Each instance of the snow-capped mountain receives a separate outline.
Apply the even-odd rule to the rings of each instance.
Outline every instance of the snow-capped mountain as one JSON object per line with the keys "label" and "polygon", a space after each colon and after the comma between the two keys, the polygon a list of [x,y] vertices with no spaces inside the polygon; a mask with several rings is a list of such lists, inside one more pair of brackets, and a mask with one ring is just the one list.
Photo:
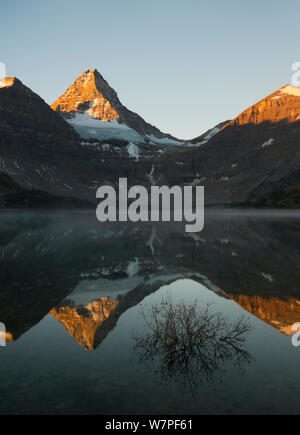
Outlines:
{"label": "snow-capped mountain", "polygon": [[291,123],[300,120],[299,107],[300,88],[290,85],[286,85],[243,112],[236,118],[232,121],[228,120],[217,125],[200,136],[188,142],[189,145],[200,146],[207,143],[222,131],[226,127],[234,125],[260,124],[267,121],[276,122],[281,120],[285,120]]}
{"label": "snow-capped mountain", "polygon": [[232,126],[255,125],[259,125],[265,122],[277,123],[282,121],[289,124],[300,120],[300,88],[288,84],[268,96],[244,111],[236,118],[226,125],[224,129]]}
{"label": "snow-capped mountain", "polygon": [[117,183],[119,177],[126,176],[131,184],[150,184],[147,175],[151,173],[153,161],[162,155],[170,147],[145,144],[137,144],[126,141],[117,141],[105,142],[97,140],[83,140],[63,117],[51,109],[44,100],[24,85],[16,78],[8,78],[0,81],[0,207],[48,207],[52,208],[85,206],[96,202],[96,190],[100,185]]}
{"label": "snow-capped mountain", "polygon": [[52,109],[62,115],[75,129],[79,133],[81,137],[86,139],[109,140],[115,139],[135,143],[146,143],[154,145],[182,145],[183,141],[178,140],[170,135],[161,132],[160,130],[146,122],[137,114],[127,109],[120,101],[116,92],[109,85],[97,70],[87,70],[78,77],[75,81],[58,100],[51,105]]}
{"label": "snow-capped mountain", "polygon": [[[199,146],[168,146],[170,139],[122,106],[114,92],[96,71],[89,71],[78,79],[81,85],[75,83],[55,107],[55,112],[37,95],[15,78],[8,78],[0,81],[0,207],[45,207],[58,208],[63,206],[76,207],[96,204],[96,191],[99,186],[108,184],[115,185],[120,177],[127,177],[129,186],[142,185],[149,187],[153,185],[204,185],[206,205],[238,205],[300,207],[300,89],[289,85],[283,87],[243,112],[235,119],[206,133],[194,142]],[[96,131],[102,138],[84,139],[77,134],[81,127],[86,131]],[[156,145],[149,139],[155,134]],[[114,131],[123,133],[116,139]],[[102,134],[107,130],[108,137]],[[72,125],[77,125],[76,132]],[[100,83],[102,92],[100,97]]]}

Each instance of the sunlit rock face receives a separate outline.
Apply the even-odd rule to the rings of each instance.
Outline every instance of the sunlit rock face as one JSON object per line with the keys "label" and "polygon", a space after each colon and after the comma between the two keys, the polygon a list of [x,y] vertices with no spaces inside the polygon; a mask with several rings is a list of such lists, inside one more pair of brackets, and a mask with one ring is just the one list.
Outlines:
{"label": "sunlit rock face", "polygon": [[64,306],[57,308],[53,308],[49,313],[54,317],[65,327],[68,332],[79,344],[81,346],[87,350],[92,350],[94,347],[94,337],[97,330],[116,308],[119,302],[116,300],[112,300],[108,298],[102,298],[89,304],[85,307],[78,307]]}
{"label": "sunlit rock face", "polygon": [[[126,108],[121,102],[118,97],[117,92],[113,89],[96,69],[89,69],[81,74],[59,99],[52,104],[51,108],[75,126],[77,125],[96,128],[113,128],[110,139],[115,139],[117,138],[115,129],[125,129],[122,138],[125,139],[128,135],[129,141],[151,143],[155,145],[158,144],[182,145],[184,141],[179,141],[170,135],[162,132],[154,126],[146,122],[142,117]],[[90,137],[91,131],[84,132],[80,131],[81,136],[85,138]],[[116,123],[105,125],[107,121],[112,121],[116,119]],[[159,142],[154,142],[159,139],[163,140]],[[134,131],[126,131],[127,128]],[[103,121],[102,125],[98,121]]]}
{"label": "sunlit rock face", "polygon": [[[99,186],[114,183],[120,178],[126,177],[131,187],[138,184],[147,187],[151,185],[188,185],[205,187],[205,202],[207,206],[235,206],[300,208],[300,163],[299,148],[300,126],[300,89],[289,85],[285,86],[246,110],[230,123],[220,125],[191,142],[190,146],[170,146],[183,144],[144,121],[140,116],[127,109],[120,101],[116,93],[96,70],[86,70],[69,88],[51,107],[14,77],[0,81],[0,173],[0,192],[9,195],[0,202],[0,207],[13,208],[28,207],[51,208],[96,206],[96,191]],[[32,190],[46,192],[64,200],[40,195],[33,198]]]}
{"label": "sunlit rock face", "polygon": [[13,86],[16,80],[16,78],[14,77],[7,77],[0,80],[0,88],[10,87]]}
{"label": "sunlit rock face", "polygon": [[259,296],[251,296],[241,295],[233,296],[226,293],[227,296],[234,300],[245,310],[287,335],[290,335],[296,333],[292,326],[300,320],[300,300],[292,298],[287,298],[283,300],[276,297],[267,298],[263,298]]}
{"label": "sunlit rock face", "polygon": [[206,205],[239,205],[255,207],[261,207],[300,208],[300,165],[299,152],[300,118],[300,88],[288,85],[281,88],[244,111],[233,120],[222,127],[218,126],[210,132],[191,141],[192,146],[188,146],[184,149],[175,150],[177,155],[173,154],[171,160],[168,155],[163,155],[156,165],[156,172],[162,174],[164,184],[178,185],[182,179],[187,183],[196,183],[205,186]]}
{"label": "sunlit rock face", "polygon": [[[15,208],[61,208],[60,203],[68,202],[67,208],[81,207],[77,200],[84,201],[83,206],[94,207],[96,203],[96,191],[100,184],[114,183],[120,177],[127,177],[132,185],[144,185],[149,182],[146,174],[151,173],[152,161],[163,147],[155,147],[149,144],[140,144],[134,154],[128,141],[115,140],[111,142],[95,140],[90,143],[82,140],[73,127],[58,113],[52,110],[45,101],[14,77],[0,80],[0,207]],[[104,130],[103,125],[110,124],[112,132],[134,132],[134,135],[140,137],[138,133],[122,124],[116,119],[106,122],[96,119],[90,114],[78,115],[89,118],[94,122],[103,126],[99,130]],[[97,104],[93,108],[94,113],[101,110],[106,117],[115,116],[106,103],[102,106]],[[116,94],[112,92],[110,104]],[[58,201],[50,195],[64,199]],[[75,205],[70,204],[71,197],[71,204],[76,197]]]}
{"label": "sunlit rock face", "polygon": [[285,121],[289,123],[300,120],[300,88],[289,85],[286,85],[243,112],[236,118],[225,126],[223,129],[233,126],[241,126],[251,124],[257,125],[266,122],[277,123],[281,121]]}
{"label": "sunlit rock face", "polygon": [[107,121],[119,118],[119,114],[112,104],[117,102],[118,98],[116,93],[96,70],[87,70],[78,77],[75,81],[59,99],[51,105],[52,109],[68,117],[73,117],[75,112],[83,113],[86,112],[93,117],[103,121]]}

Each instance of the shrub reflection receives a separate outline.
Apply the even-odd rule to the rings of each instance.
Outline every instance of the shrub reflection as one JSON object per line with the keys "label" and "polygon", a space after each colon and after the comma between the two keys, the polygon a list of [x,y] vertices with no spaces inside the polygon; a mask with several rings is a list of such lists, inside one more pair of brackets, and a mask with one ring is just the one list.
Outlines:
{"label": "shrub reflection", "polygon": [[204,376],[206,380],[212,380],[216,372],[223,368],[227,361],[231,361],[240,370],[244,363],[251,363],[251,355],[243,349],[247,335],[251,329],[249,321],[243,317],[235,321],[231,321],[218,312],[214,312],[208,303],[205,308],[199,307],[197,301],[192,304],[188,305],[183,302],[174,305],[170,297],[164,297],[160,303],[154,305],[146,312],[142,306],[141,313],[148,330],[143,336],[135,335],[136,348],[142,361],[148,361],[156,359],[160,361],[161,378],[165,379],[177,377],[186,386],[195,387],[200,377]]}

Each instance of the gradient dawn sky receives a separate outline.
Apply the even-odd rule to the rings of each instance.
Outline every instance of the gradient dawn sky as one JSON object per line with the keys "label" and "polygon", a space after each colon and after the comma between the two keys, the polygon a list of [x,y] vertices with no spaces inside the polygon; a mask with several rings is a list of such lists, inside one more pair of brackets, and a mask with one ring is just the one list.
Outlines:
{"label": "gradient dawn sky", "polygon": [[13,0],[1,3],[0,22],[0,62],[6,63],[8,76],[16,76],[49,103],[57,99],[81,72],[89,68],[96,68],[117,92],[122,103],[162,130],[181,138],[189,139],[199,135],[219,122],[235,117],[244,109],[291,81],[292,76],[291,67],[294,62],[300,61],[300,0],[253,0],[249,1],[233,0],[112,0]]}

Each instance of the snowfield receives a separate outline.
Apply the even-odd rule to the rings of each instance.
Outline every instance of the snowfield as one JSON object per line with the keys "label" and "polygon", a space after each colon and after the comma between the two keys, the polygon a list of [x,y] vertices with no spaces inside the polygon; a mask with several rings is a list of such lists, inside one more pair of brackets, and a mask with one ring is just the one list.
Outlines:
{"label": "snowfield", "polygon": [[285,86],[279,90],[280,94],[286,94],[294,96],[296,96],[300,97],[300,88],[290,85],[286,85],[288,86]]}
{"label": "snowfield", "polygon": [[191,143],[188,144],[189,147],[197,147],[205,144],[211,139],[218,134],[221,130],[220,128],[216,127],[215,127],[205,136],[203,140],[195,144]]}
{"label": "snowfield", "polygon": [[97,119],[93,117],[87,113],[76,113],[75,117],[67,121],[78,133],[82,138],[89,139],[107,140],[111,139],[115,139],[124,140],[128,142],[139,143],[144,142],[144,138],[138,133],[134,130],[124,124],[119,123],[116,119],[109,121],[102,121]]}
{"label": "snowfield", "polygon": [[97,139],[102,141],[112,139],[124,140],[130,143],[136,144],[141,143],[150,142],[151,145],[156,146],[162,145],[179,146],[183,145],[184,142],[165,138],[157,138],[152,135],[143,136],[133,129],[122,123],[119,123],[117,119],[114,119],[110,121],[102,121],[91,116],[87,110],[85,113],[76,113],[74,118],[67,120],[68,122],[77,132],[83,139]]}

